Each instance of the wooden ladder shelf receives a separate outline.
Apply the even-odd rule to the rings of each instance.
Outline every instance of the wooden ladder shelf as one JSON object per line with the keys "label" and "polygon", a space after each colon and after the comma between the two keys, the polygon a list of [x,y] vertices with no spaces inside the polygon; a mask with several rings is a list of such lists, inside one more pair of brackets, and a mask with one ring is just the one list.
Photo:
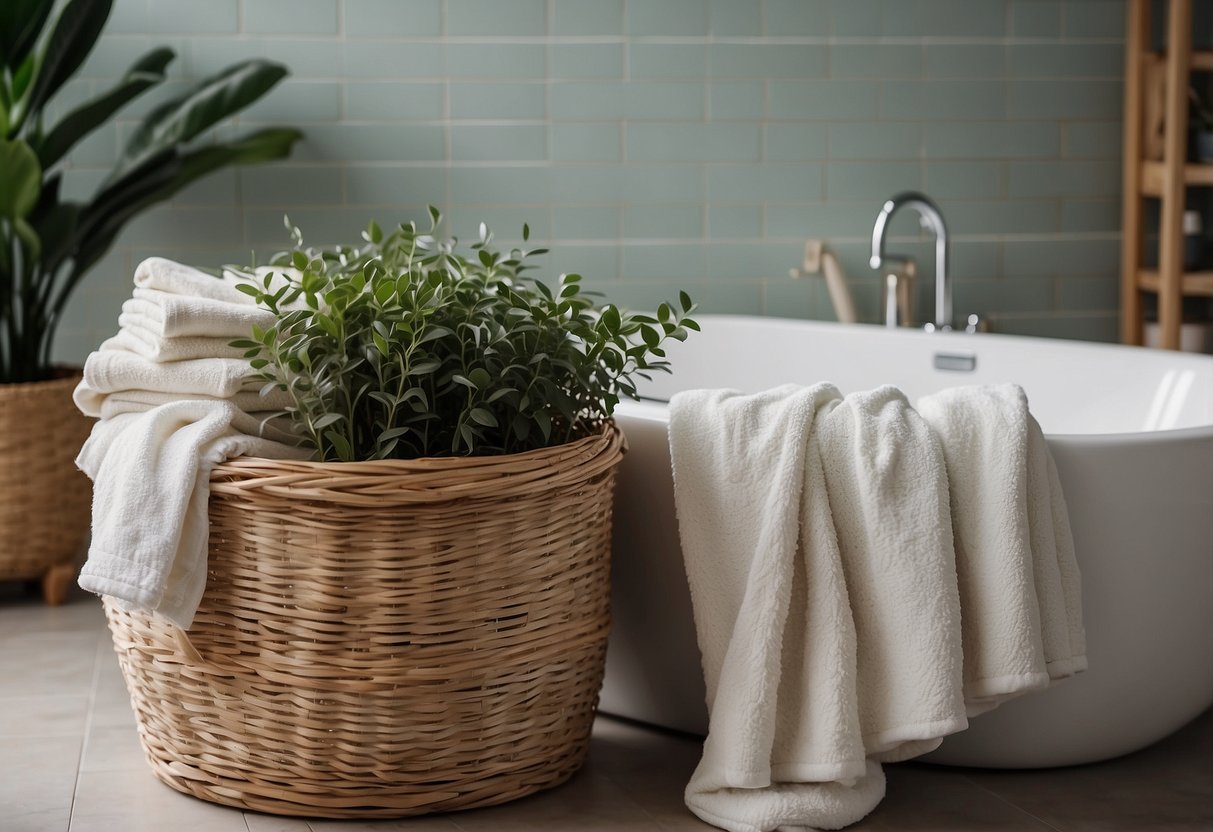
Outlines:
{"label": "wooden ladder shelf", "polygon": [[[1213,164],[1187,163],[1189,73],[1194,70],[1213,71],[1213,51],[1192,50],[1192,0],[1167,0],[1167,48],[1164,56],[1150,50],[1150,0],[1129,0],[1127,24],[1124,141],[1122,277],[1122,341],[1131,345],[1143,343],[1142,291],[1157,292],[1161,346],[1171,349],[1179,349],[1184,295],[1213,295],[1213,272],[1183,273],[1183,218],[1186,188],[1196,186],[1213,186]],[[1160,199],[1159,261],[1156,269],[1143,268],[1142,197],[1154,197]],[[1160,160],[1154,158],[1158,149],[1148,147],[1147,133],[1160,115],[1163,125]],[[1162,85],[1149,83],[1160,72]]]}

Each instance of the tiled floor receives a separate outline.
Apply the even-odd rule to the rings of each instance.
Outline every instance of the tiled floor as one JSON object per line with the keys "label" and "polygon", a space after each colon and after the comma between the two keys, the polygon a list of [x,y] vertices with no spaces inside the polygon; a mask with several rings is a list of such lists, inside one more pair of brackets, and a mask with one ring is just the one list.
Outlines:
{"label": "tiled floor", "polygon": [[[510,832],[514,830],[709,830],[682,806],[682,788],[698,758],[699,743],[606,718],[597,720],[589,764],[566,786],[506,806],[410,821],[366,823],[305,821],[270,817],[214,806],[177,793],[155,780],[142,758],[127,698],[97,600],[77,594],[64,608],[47,608],[13,584],[0,584],[0,831],[15,832],[345,832],[353,830],[410,830],[414,832]],[[1036,830],[1124,830],[1162,832],[1213,830],[1213,713],[1207,713],[1173,736],[1140,753],[1099,765],[1034,772],[992,772],[905,764],[889,768],[887,798],[873,814],[850,830]]]}

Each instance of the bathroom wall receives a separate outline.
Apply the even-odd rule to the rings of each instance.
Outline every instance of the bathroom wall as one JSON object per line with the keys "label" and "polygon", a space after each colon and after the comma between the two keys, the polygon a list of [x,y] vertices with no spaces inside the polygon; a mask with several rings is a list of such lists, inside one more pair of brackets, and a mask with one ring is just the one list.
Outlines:
{"label": "bathroom wall", "polygon": [[[517,239],[523,221],[551,248],[548,271],[577,271],[612,300],[640,308],[687,288],[707,311],[832,318],[821,281],[789,279],[807,237],[824,238],[843,256],[863,316],[877,318],[878,280],[865,264],[872,222],[883,199],[903,188],[921,189],[939,201],[952,231],[956,315],[979,312],[999,331],[1114,341],[1118,300],[1119,188],[1124,0],[219,0],[117,0],[107,35],[70,91],[72,98],[105,88],[142,50],[167,42],[180,54],[159,99],[236,60],[261,55],[288,63],[293,76],[226,131],[270,123],[299,124],[308,134],[289,163],[219,174],[133,224],[78,297],[61,332],[59,354],[77,361],[112,330],[135,263],[153,253],[209,266],[267,256],[285,243],[284,212],[315,242],[352,239],[372,216],[382,224],[423,217],[428,202],[446,211],[452,232],[469,238],[484,219],[504,242]],[[138,103],[74,155],[66,187],[78,195],[95,186],[151,99]],[[932,246],[909,217],[901,217],[894,249],[917,256],[923,276],[920,309],[929,309]]]}

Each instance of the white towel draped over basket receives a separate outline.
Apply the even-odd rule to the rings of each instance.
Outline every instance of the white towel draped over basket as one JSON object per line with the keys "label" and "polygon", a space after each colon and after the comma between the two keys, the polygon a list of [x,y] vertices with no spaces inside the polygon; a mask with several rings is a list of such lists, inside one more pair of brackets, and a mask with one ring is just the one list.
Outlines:
{"label": "white towel draped over basket", "polygon": [[1012,386],[949,391],[921,400],[917,410],[892,386],[844,397],[829,383],[806,388],[789,385],[755,395],[706,390],[679,393],[670,402],[670,440],[679,526],[704,669],[710,718],[703,756],[686,790],[687,804],[700,818],[734,832],[843,827],[867,815],[885,794],[882,764],[932,751],[946,735],[966,728],[967,717],[1086,667],[1077,568],[1055,468],[1022,391]]}
{"label": "white towel draped over basket", "polygon": [[78,582],[84,589],[112,597],[125,606],[153,611],[184,629],[189,627],[205,588],[208,536],[209,475],[216,464],[237,455],[306,459],[310,452],[296,447],[297,439],[284,419],[273,417],[291,402],[282,391],[260,395],[242,351],[227,346],[232,339],[251,337],[253,326],[269,326],[274,316],[234,287],[249,277],[228,272],[221,279],[163,258],[148,258],[136,269],[134,296],[124,304],[117,334],[89,356],[73,399],[84,414],[100,418],[77,458],[77,465],[94,480],[92,543]]}

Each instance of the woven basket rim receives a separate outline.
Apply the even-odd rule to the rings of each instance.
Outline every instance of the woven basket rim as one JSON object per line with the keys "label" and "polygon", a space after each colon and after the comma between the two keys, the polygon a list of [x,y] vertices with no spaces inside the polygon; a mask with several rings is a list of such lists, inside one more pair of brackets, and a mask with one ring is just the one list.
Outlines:
{"label": "woven basket rim", "polygon": [[43,391],[59,387],[75,387],[82,377],[83,371],[81,367],[70,365],[53,365],[52,370],[57,374],[51,378],[36,381],[20,382],[6,382],[0,383],[0,393],[6,393],[10,395],[20,395],[28,392]]}
{"label": "woven basket rim", "polygon": [[559,487],[591,478],[612,467],[626,448],[626,438],[612,419],[597,432],[567,443],[514,454],[461,457],[437,457],[349,462],[330,462],[238,457],[216,465],[211,474],[211,494],[221,496],[252,491],[295,499],[312,499],[351,504],[435,502],[470,496],[508,497],[510,492]]}

